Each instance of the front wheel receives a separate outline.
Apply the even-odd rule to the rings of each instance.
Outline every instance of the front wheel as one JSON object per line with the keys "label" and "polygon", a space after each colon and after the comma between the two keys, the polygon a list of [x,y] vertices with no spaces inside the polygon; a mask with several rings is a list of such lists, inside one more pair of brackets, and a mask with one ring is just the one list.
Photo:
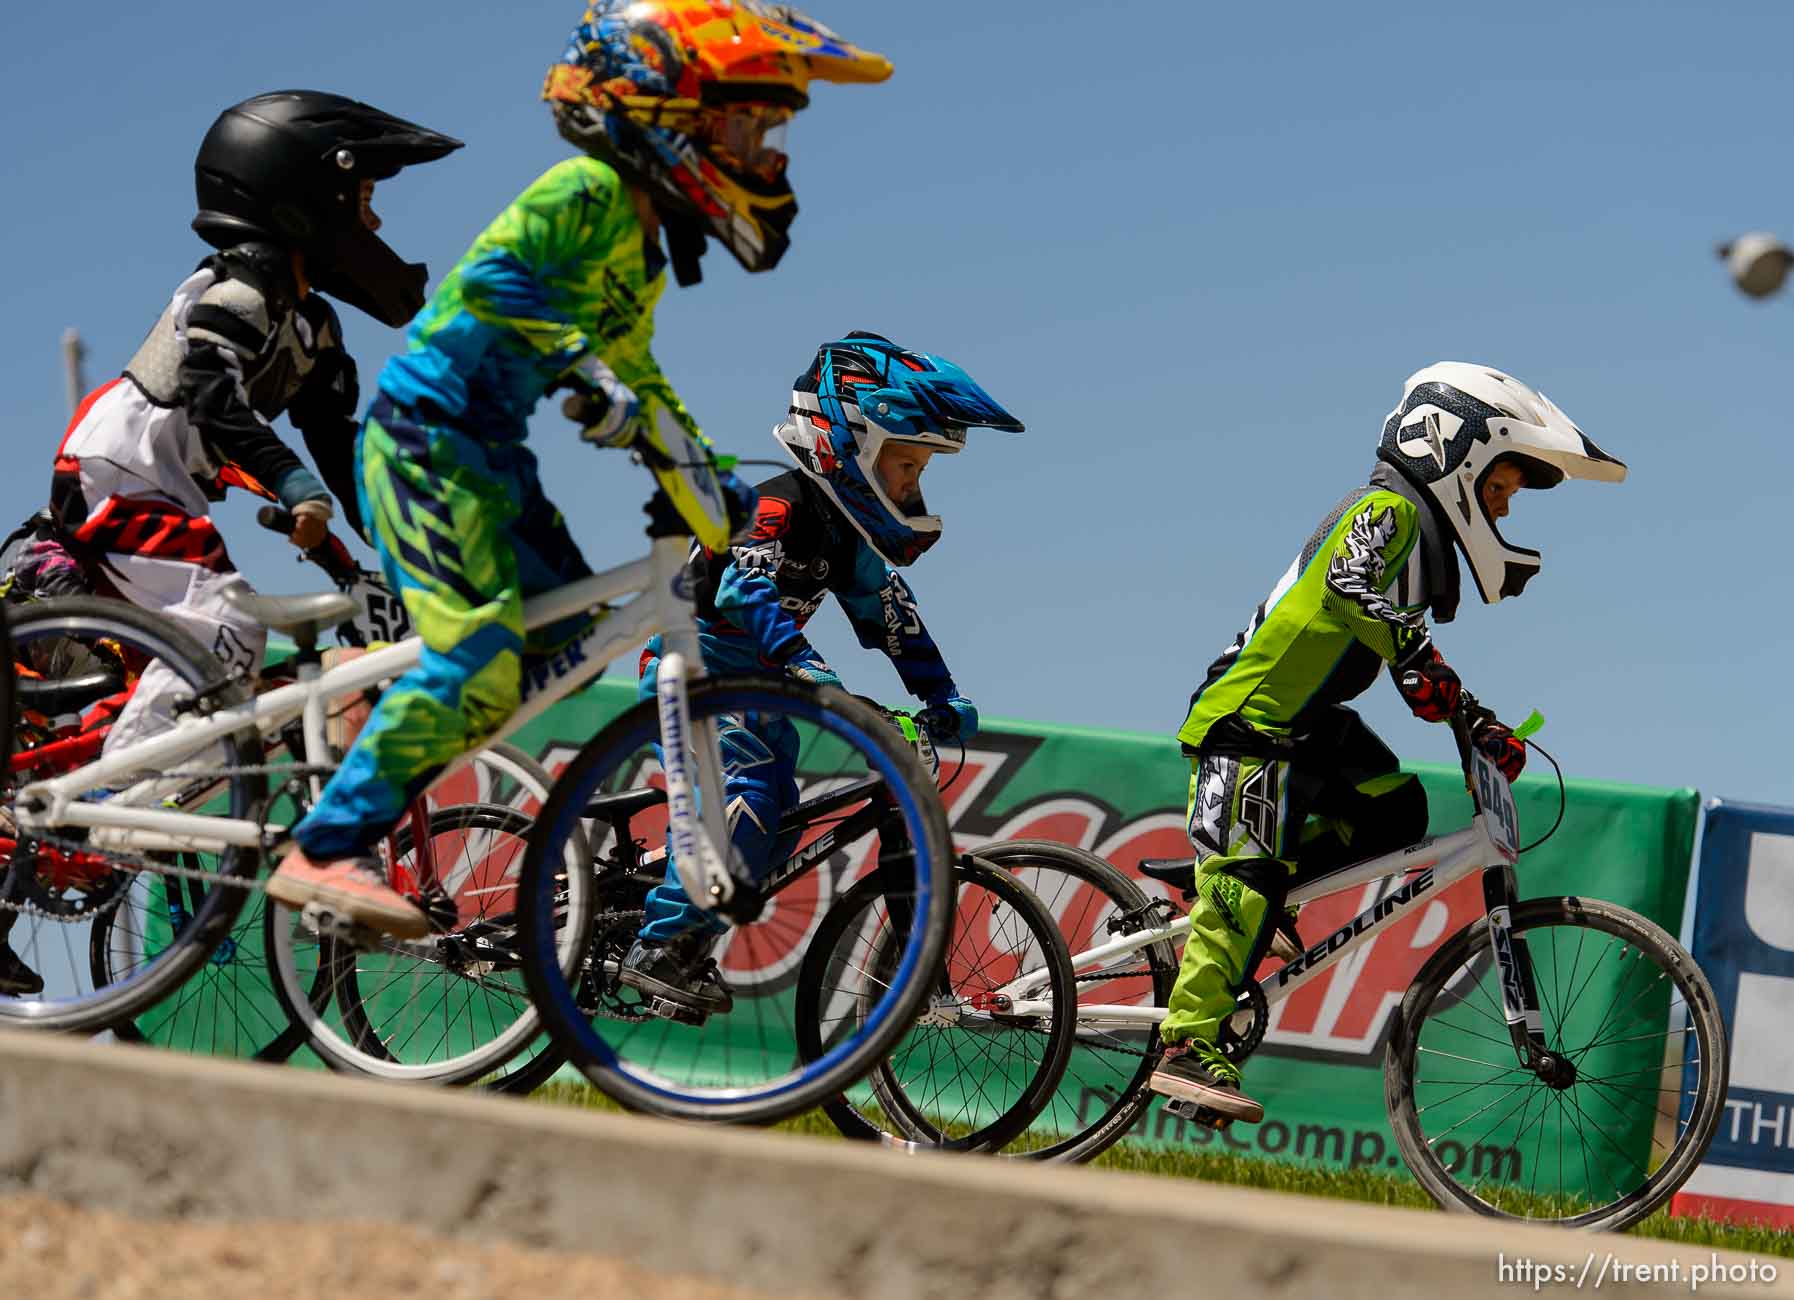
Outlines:
{"label": "front wheel", "polygon": [[1440,1206],[1500,1218],[1615,1231],[1636,1222],[1665,1202],[1688,1178],[1708,1148],[1724,1106],[1728,1061],[1724,1028],[1711,987],[1689,954],[1661,928],[1619,905],[1563,896],[1522,902],[1512,909],[1512,934],[1530,953],[1547,1048],[1567,1064],[1546,1080],[1522,1065],[1508,1034],[1486,916],[1444,942],[1418,973],[1395,1018],[1385,1055],[1386,1100],[1393,1132],[1408,1167]]}
{"label": "front wheel", "polygon": [[[665,999],[645,997],[620,972],[640,926],[657,938],[692,935],[705,918],[687,905],[661,857],[667,820],[664,802],[647,799],[627,817],[628,838],[650,848],[654,885],[639,904],[606,902],[611,924],[580,972],[570,974],[552,959],[561,847],[595,799],[663,786],[656,701],[644,700],[608,725],[565,770],[532,836],[519,893],[524,972],[543,1023],[587,1079],[625,1106],[681,1118],[767,1123],[809,1108],[865,1076],[909,1027],[940,963],[953,908],[951,843],[938,795],[896,730],[876,712],[842,692],[773,679],[729,677],[694,682],[688,696],[695,751],[721,754],[723,782],[698,771],[704,799],[721,795],[728,813],[731,841],[719,847],[737,879],[761,878],[771,893],[757,917],[719,931],[705,954],[685,953],[695,982],[726,990],[730,1008],[675,1020]],[[800,1053],[792,1003],[800,962],[834,897],[874,870],[883,876],[895,934],[891,980],[872,997],[864,1019],[815,1060]],[[798,800],[853,786],[865,794],[800,827],[789,822]],[[592,852],[600,862],[636,854],[594,823]],[[845,822],[865,833],[841,840]]]}

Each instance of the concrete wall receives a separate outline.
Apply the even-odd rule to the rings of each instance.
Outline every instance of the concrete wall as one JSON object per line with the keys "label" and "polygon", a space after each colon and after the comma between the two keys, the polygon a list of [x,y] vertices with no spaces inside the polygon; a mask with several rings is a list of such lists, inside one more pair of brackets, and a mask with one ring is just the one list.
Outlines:
{"label": "concrete wall", "polygon": [[[963,1157],[912,1157],[836,1142],[674,1124],[15,1033],[0,1034],[0,1195],[19,1191],[132,1214],[233,1219],[365,1217],[429,1230],[598,1253],[781,1292],[954,1300],[1168,1294],[1243,1299],[1290,1296],[1383,1300],[1516,1296],[1534,1288],[1498,1264],[1564,1265],[1569,1289],[1592,1258],[1585,1285],[1591,1285],[1609,1253],[1630,1265],[1677,1266],[1682,1280],[1659,1293],[1689,1293],[1688,1271],[1712,1254],[1649,1241],[1492,1224],[1474,1219],[1120,1174]],[[1704,1296],[1794,1296],[1794,1260],[1765,1260],[1784,1275],[1776,1284],[1701,1285]]]}

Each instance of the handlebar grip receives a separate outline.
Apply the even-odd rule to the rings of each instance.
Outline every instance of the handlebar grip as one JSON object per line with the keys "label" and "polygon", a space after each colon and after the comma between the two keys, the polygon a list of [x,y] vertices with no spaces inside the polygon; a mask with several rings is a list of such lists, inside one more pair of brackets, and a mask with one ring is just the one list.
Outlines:
{"label": "handlebar grip", "polygon": [[[308,559],[345,590],[353,586],[360,576],[353,559],[333,535],[326,534],[325,541],[305,552],[303,558]],[[297,525],[297,518],[292,512],[282,507],[270,504],[259,508],[256,518],[259,525],[283,536],[289,536]]]}

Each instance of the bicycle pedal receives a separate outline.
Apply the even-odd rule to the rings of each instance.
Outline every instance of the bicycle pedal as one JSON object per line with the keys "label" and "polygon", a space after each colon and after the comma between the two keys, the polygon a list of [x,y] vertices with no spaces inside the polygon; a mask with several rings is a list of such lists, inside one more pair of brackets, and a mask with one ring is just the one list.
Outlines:
{"label": "bicycle pedal", "polygon": [[666,998],[656,996],[649,999],[647,1009],[655,1017],[691,1026],[701,1026],[709,1019],[709,1013],[698,1010]]}
{"label": "bicycle pedal", "polygon": [[306,904],[300,910],[301,922],[317,937],[343,943],[362,951],[374,951],[383,949],[389,937],[376,930],[358,923],[323,904],[314,901]]}
{"label": "bicycle pedal", "polygon": [[1225,1130],[1234,1121],[1230,1117],[1186,1099],[1166,1099],[1163,1109],[1168,1113],[1218,1132]]}

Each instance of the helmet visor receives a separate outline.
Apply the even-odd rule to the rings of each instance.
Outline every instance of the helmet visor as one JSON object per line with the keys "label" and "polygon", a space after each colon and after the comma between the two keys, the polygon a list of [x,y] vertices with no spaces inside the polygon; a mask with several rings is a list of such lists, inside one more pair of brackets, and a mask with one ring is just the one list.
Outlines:
{"label": "helmet visor", "polygon": [[792,110],[786,107],[761,104],[739,104],[705,113],[696,133],[707,155],[724,170],[740,177],[757,179],[768,184],[775,183],[783,176],[788,164],[787,137]]}

